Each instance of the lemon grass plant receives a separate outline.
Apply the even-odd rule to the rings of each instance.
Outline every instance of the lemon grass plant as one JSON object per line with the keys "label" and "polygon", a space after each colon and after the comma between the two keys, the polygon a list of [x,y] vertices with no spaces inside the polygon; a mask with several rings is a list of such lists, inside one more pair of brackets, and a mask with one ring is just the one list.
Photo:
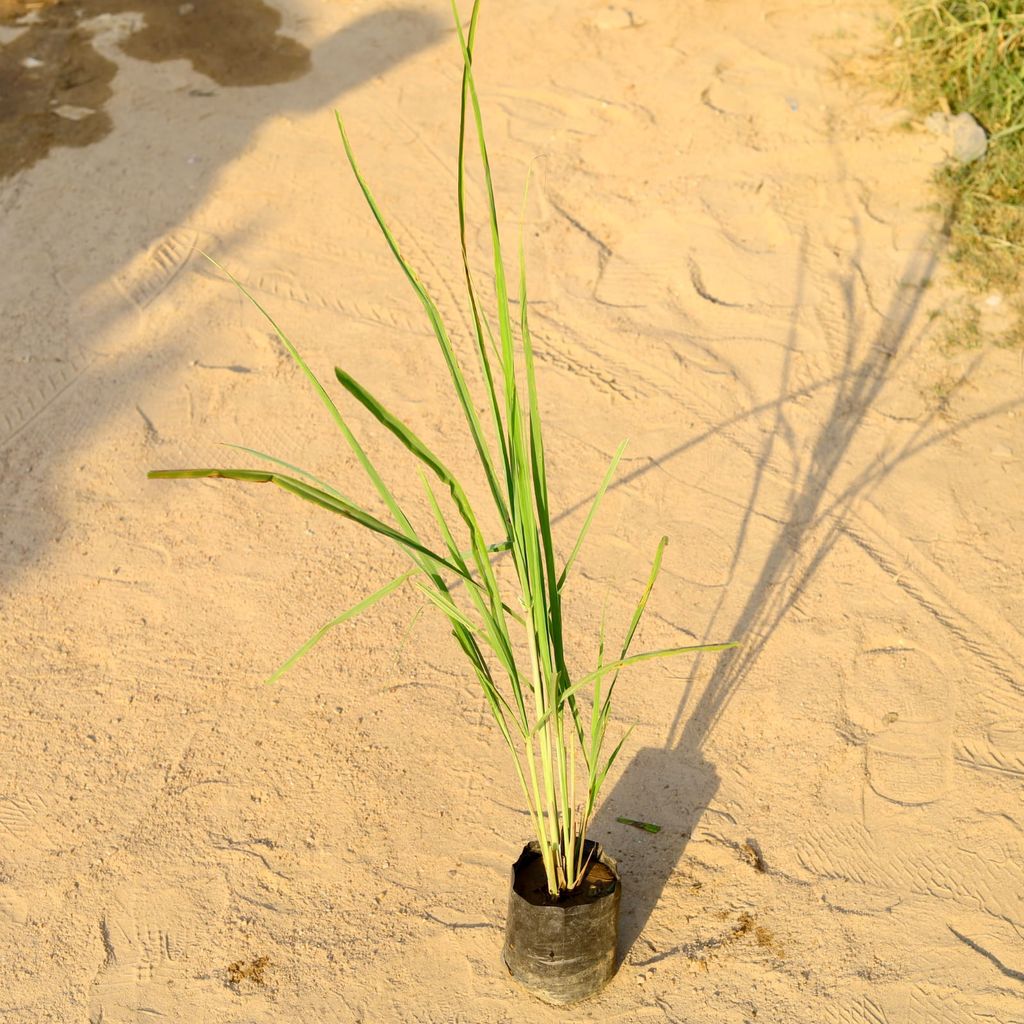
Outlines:
{"label": "lemon grass plant", "polygon": [[[500,524],[500,537],[488,539],[464,487],[444,459],[346,369],[336,368],[337,383],[408,450],[421,472],[425,495],[441,544],[430,545],[399,504],[335,402],[275,320],[240,283],[231,278],[261,312],[314,389],[390,515],[380,518],[317,477],[268,454],[241,449],[271,465],[272,469],[214,468],[151,471],[150,478],[219,478],[275,485],[389,540],[410,559],[411,568],[323,626],[270,677],[275,681],[334,627],[354,617],[408,583],[441,611],[476,678],[506,746],[529,810],[552,899],[580,884],[588,864],[586,837],[601,787],[626,737],[609,752],[604,749],[619,670],[637,663],[687,652],[723,650],[733,644],[693,645],[631,653],[632,643],[660,569],[667,538],[658,543],[651,571],[617,654],[606,658],[602,627],[595,669],[574,680],[567,667],[561,605],[568,577],[626,445],[616,451],[566,559],[556,553],[531,333],[522,233],[519,240],[518,325],[514,322],[480,106],[471,63],[480,3],[476,0],[466,31],[451,0],[463,62],[457,184],[461,253],[473,333],[472,344],[481,371],[492,440],[481,421],[454,344],[436,305],[403,254],[359,168],[341,117],[336,117],[348,163],[383,236],[428,317],[449,374],[454,395],[464,415]],[[483,309],[466,250],[465,156],[469,115],[473,119],[486,190],[496,306],[490,315]],[[502,554],[512,560],[515,584],[500,584],[493,562]],[[442,485],[439,498],[428,479]]]}

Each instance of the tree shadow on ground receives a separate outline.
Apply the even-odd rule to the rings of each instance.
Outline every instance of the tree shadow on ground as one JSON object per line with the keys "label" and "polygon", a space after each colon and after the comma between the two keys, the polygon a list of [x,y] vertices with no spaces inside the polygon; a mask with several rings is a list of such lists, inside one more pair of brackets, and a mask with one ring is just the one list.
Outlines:
{"label": "tree shadow on ground", "polygon": [[[412,8],[395,7],[362,15],[309,50],[277,32],[281,17],[259,0],[235,0],[219,9],[197,1],[188,17],[211,31],[178,28],[155,37],[153,30],[178,11],[177,5],[128,0],[89,0],[84,14],[150,11],[155,19],[126,34],[117,45],[134,57],[157,61],[187,58],[210,78],[210,87],[167,93],[166,81],[134,74],[137,104],[149,112],[112,128],[111,145],[90,145],[92,136],[61,136],[61,126],[82,126],[107,116],[101,109],[77,122],[44,110],[56,96],[24,77],[21,59],[35,53],[72,91],[58,95],[65,102],[86,103],[74,83],[110,96],[115,67],[92,47],[92,37],[70,4],[59,2],[0,51],[0,57],[20,71],[7,83],[0,74],[0,143],[6,126],[44,124],[38,136],[21,138],[26,149],[0,147],[0,164],[8,157],[25,170],[0,185],[0,250],[26,253],[9,267],[6,291],[16,297],[0,348],[0,504],[11,514],[0,533],[4,551],[0,573],[6,584],[35,563],[65,530],[60,502],[65,464],[155,380],[173,357],[173,342],[134,331],[130,345],[111,340],[113,327],[141,310],[189,258],[187,246],[179,263],[163,243],[191,221],[225,169],[245,151],[264,124],[283,115],[331,108],[341,96],[440,40],[448,27],[434,15]],[[128,296],[110,286],[137,255],[152,247],[155,292]],[[29,166],[46,152],[67,167],[68,180],[56,182],[43,165]],[[242,61],[232,25],[251,48]],[[59,146],[80,144],[73,165]],[[169,102],[180,115],[173,125],[161,112]],[[257,6],[261,15],[250,23],[243,15]],[[111,29],[102,19],[92,26],[100,33]],[[259,104],[245,94],[259,85]],[[84,252],[68,246],[68,240],[85,245]]]}

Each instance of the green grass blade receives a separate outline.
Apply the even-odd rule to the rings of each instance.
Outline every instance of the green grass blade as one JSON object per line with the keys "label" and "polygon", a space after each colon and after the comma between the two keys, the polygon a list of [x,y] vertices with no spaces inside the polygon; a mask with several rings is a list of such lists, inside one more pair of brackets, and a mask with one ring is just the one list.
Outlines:
{"label": "green grass blade", "polygon": [[[738,646],[738,642],[731,642],[682,646],[653,650],[632,655],[607,664],[579,679],[561,695],[565,699],[576,693],[583,687],[591,683],[597,678],[612,670],[616,672],[623,668],[649,660],[660,659],[686,653],[709,653],[732,649]],[[554,711],[550,711],[534,725],[534,733],[544,725]],[[604,703],[607,705],[607,696]]]}
{"label": "green grass blade", "polygon": [[402,253],[369,187],[358,166],[340,114],[336,113],[336,119],[348,162],[367,203],[388,245],[423,306],[439,344],[461,407],[465,416],[494,501],[505,523],[509,522],[508,510],[502,494],[489,449],[464,376],[437,306]]}
{"label": "green grass blade", "polygon": [[[525,708],[522,708],[522,698],[520,682],[514,655],[508,637],[502,630],[500,624],[490,612],[476,588],[467,588],[469,595],[482,619],[487,640],[509,677],[518,703],[523,711],[523,719],[525,723]],[[453,561],[468,571],[464,558],[457,548],[456,543],[443,513],[426,477],[421,474],[421,478],[436,522],[451,556]],[[505,611],[522,623],[523,619],[505,605]]]}
{"label": "green grass blade", "polygon": [[[609,671],[617,671],[623,668],[649,660],[665,658],[687,653],[711,653],[732,649],[738,646],[738,641],[729,642],[681,646],[653,650],[632,655],[604,665],[601,669],[590,673],[578,680],[568,692],[576,692],[581,686],[589,684],[597,677]],[[607,705],[607,696],[604,701]]]}
{"label": "green grass blade", "polygon": [[[554,670],[556,674],[555,702],[560,691],[569,685],[569,676],[564,653],[560,584],[556,577],[555,556],[546,471],[545,452],[536,378],[532,339],[528,316],[529,302],[525,254],[524,224],[529,182],[529,174],[524,188],[523,205],[520,218],[519,247],[519,281],[520,329],[525,367],[529,422],[529,451],[533,497],[537,526],[543,557],[547,614],[549,619],[549,639]],[[585,750],[584,727],[575,696],[571,696],[568,701],[572,721],[581,750]]]}
{"label": "green grass blade", "polygon": [[321,401],[338,427],[380,496],[388,507],[398,524],[406,533],[415,536],[415,531],[377,470],[352,432],[337,406],[289,338],[270,314],[233,274],[214,259],[204,253],[207,259],[224,274],[253,305],[268,322],[294,361],[313,386]]}
{"label": "green grass blade", "polygon": [[288,470],[292,473],[303,478],[316,485],[326,492],[343,500],[352,503],[350,499],[328,483],[310,472],[269,454],[246,446],[225,442],[219,442],[224,446],[243,452]]}
{"label": "green grass blade", "polygon": [[322,403],[339,426],[345,429],[339,410],[316,376],[293,344],[270,314],[262,305],[236,277],[214,258],[204,252],[203,256],[214,266],[225,275],[265,318],[293,360],[311,383]]}
{"label": "green grass blade", "polygon": [[473,635],[481,632],[481,627],[469,620],[452,600],[448,596],[429,587],[417,581],[413,581],[413,585],[451,621],[460,625]]}
{"label": "green grass blade", "polygon": [[634,730],[635,726],[631,725],[625,732],[607,760],[603,768],[597,778],[595,788],[595,797],[603,785],[609,771],[625,743]]}
{"label": "green grass blade", "polygon": [[[420,476],[434,518],[446,547],[453,561],[468,572],[468,567],[464,557],[458,546],[447,521],[427,478],[421,471]],[[467,557],[472,557],[472,551],[470,551]]]}
{"label": "green grass blade", "polygon": [[472,68],[472,58],[468,49],[455,1],[450,0],[457,34],[463,57],[465,84],[467,88],[473,113],[486,188],[493,254],[495,286],[507,406],[506,421],[510,421],[516,393],[512,330],[508,299],[507,283],[504,269],[492,175],[486,144],[481,111]]}
{"label": "green grass blade", "polygon": [[[457,176],[457,193],[459,224],[460,248],[474,329],[478,357],[486,385],[493,426],[497,437],[506,481],[506,497],[510,492],[510,480],[511,472],[506,429],[502,420],[493,371],[487,349],[488,340],[494,346],[489,323],[482,317],[469,261],[466,238],[465,155],[467,101],[468,95],[468,72],[464,66],[461,86]],[[478,0],[474,0],[467,39],[466,54],[471,64],[480,5]],[[511,524],[506,521],[506,527],[510,529]]]}
{"label": "green grass blade", "polygon": [[500,591],[486,552],[486,545],[481,528],[466,493],[457,479],[438,456],[405,424],[343,369],[336,368],[336,376],[344,388],[361,404],[413,454],[447,486],[458,511],[470,533],[475,565],[481,577],[480,585],[489,595],[492,606],[492,613],[500,619],[499,609],[503,608]]}
{"label": "green grass blade", "polygon": [[459,512],[469,530],[477,558],[478,568],[486,582],[493,579],[485,551],[486,547],[480,527],[468,498],[459,481],[438,456],[404,423],[349,374],[340,368],[336,368],[335,373],[341,385],[414,455],[446,485]]}
{"label": "green grass blade", "polygon": [[151,470],[147,472],[147,479],[183,479],[222,478],[240,481],[261,483],[272,482],[275,474],[264,470],[201,468],[189,468],[191,469]]}
{"label": "green grass blade", "polygon": [[419,570],[413,569],[394,579],[353,606],[323,625],[264,681],[269,684],[275,682],[280,678],[325,637],[332,629],[361,614],[393,592],[419,572]]}
{"label": "green grass blade", "polygon": [[628,650],[647,605],[651,593],[661,568],[664,551],[668,543],[668,538],[664,535],[659,542],[653,562],[652,567],[647,583],[634,612],[623,644],[621,656],[625,656]]}
{"label": "green grass blade", "polygon": [[460,511],[472,516],[464,491],[454,475],[437,455],[405,423],[392,413],[364,387],[348,373],[340,368],[336,368],[335,373],[342,386],[415,456],[447,485]]}
{"label": "green grass blade", "polygon": [[524,188],[523,209],[520,220],[519,259],[520,336],[522,341],[525,370],[529,428],[528,445],[533,501],[546,581],[545,591],[555,667],[562,682],[567,679],[562,642],[562,622],[560,597],[556,580],[554,548],[546,472],[545,454],[528,310],[529,309],[524,237],[525,209],[529,184],[529,174]]}
{"label": "green grass blade", "polygon": [[[493,716],[505,740],[518,764],[518,754],[509,732],[505,715],[506,709],[511,716],[521,736],[525,738],[526,732],[523,723],[518,721],[515,711],[493,683],[492,679],[485,675],[478,675],[478,679]],[[530,802],[528,789],[524,784],[524,792]]]}
{"label": "green grass blade", "polygon": [[[636,631],[645,611],[653,587],[660,572],[664,551],[668,543],[667,536],[662,536],[657,547],[648,581],[635,609],[621,649],[620,658],[624,658],[628,652]],[[612,677],[605,699],[604,708],[610,707],[610,700],[618,678],[618,670]]]}
{"label": "green grass blade", "polygon": [[629,442],[624,440],[619,446],[614,455],[590,507],[570,555],[566,562],[558,581],[558,590],[562,589],[568,577],[569,572],[582,546],[593,520]]}

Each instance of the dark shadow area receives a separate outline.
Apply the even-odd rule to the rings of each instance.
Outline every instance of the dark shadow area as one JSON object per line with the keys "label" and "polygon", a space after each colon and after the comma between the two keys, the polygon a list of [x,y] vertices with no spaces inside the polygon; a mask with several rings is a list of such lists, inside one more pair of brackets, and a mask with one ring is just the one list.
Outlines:
{"label": "dark shadow area", "polygon": [[[714,668],[700,692],[700,660],[692,665],[665,748],[645,748],[635,756],[603,803],[594,825],[626,866],[622,944],[624,956],[637,941],[673,872],[677,871],[691,835],[717,792],[720,778],[705,756],[706,741],[738,687],[751,675],[766,645],[841,536],[843,524],[857,502],[902,461],[946,434],[932,430],[935,416],[926,416],[903,447],[888,460],[880,452],[850,485],[836,494],[836,472],[847,461],[855,438],[891,374],[918,341],[910,330],[947,238],[948,221],[931,244],[922,246],[906,267],[878,330],[866,340],[856,298],[858,250],[851,255],[850,269],[838,282],[848,329],[835,375],[801,391],[826,391],[830,396],[828,413],[813,437],[802,438],[786,416],[793,394],[792,367],[807,264],[806,242],[803,246],[789,333],[775,400],[759,408],[772,414],[754,465],[746,507],[738,526],[728,579],[744,561],[752,518],[760,512],[766,474],[791,476],[785,514],[743,607],[731,621],[724,620],[725,587],[701,642],[739,639],[741,647],[715,656]],[[662,831],[652,835],[615,822],[621,816],[662,824]],[[659,464],[693,445],[689,442],[657,459]],[[651,949],[657,960],[668,954]],[[766,867],[757,853],[759,870]]]}
{"label": "dark shadow area", "polygon": [[[637,751],[612,792],[605,796],[590,833],[605,842],[609,851],[617,860],[623,887],[623,896],[620,915],[619,960],[623,960],[640,937],[671,876],[678,868],[689,839],[715,797],[720,781],[714,766],[697,754],[693,757],[674,747],[646,747]],[[659,824],[661,830],[655,835],[617,821],[618,816]]]}

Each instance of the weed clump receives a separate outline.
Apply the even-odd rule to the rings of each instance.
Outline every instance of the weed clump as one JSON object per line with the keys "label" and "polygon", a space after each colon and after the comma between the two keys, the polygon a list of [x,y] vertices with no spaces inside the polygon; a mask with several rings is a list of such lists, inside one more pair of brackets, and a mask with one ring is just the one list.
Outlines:
{"label": "weed clump", "polygon": [[[952,213],[950,254],[966,284],[975,291],[998,291],[1010,298],[1020,290],[1022,257],[1024,253],[1024,0],[904,0],[891,32],[900,89],[920,112],[968,113],[984,128],[989,140],[986,154],[969,164],[949,163],[937,172],[937,184]],[[1003,343],[1024,344],[1024,298],[1012,298],[1017,323],[1001,334]]]}

